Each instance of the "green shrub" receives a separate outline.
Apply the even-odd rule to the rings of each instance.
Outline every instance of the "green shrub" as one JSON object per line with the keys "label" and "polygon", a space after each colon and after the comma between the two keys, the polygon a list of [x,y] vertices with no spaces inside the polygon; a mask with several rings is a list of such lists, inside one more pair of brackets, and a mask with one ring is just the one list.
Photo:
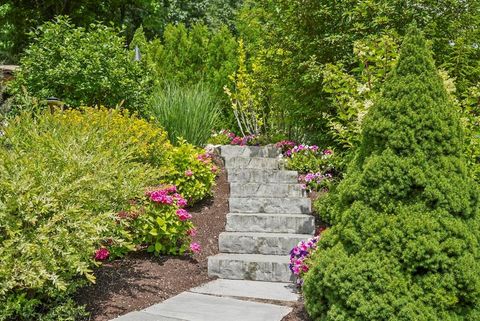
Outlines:
{"label": "green shrub", "polygon": [[53,96],[59,98],[69,106],[96,105],[104,105],[111,107],[121,104],[131,110],[142,111],[150,86],[146,71],[141,64],[134,61],[132,53],[125,49],[125,40],[116,29],[98,24],[91,25],[88,30],[75,27],[67,18],[59,17],[53,22],[48,22],[34,31],[32,44],[27,48],[20,61],[21,69],[16,74],[16,78],[11,84],[11,89],[14,94],[21,94],[22,86],[26,87],[30,94],[40,99],[45,99]]}
{"label": "green shrub", "polygon": [[333,155],[333,151],[328,149],[324,150],[320,150],[318,146],[314,145],[310,146],[301,144],[283,153],[286,157],[286,168],[288,169],[297,171],[301,173],[330,172],[332,172],[334,167],[332,161]]}
{"label": "green shrub", "polygon": [[149,105],[148,113],[155,118],[159,125],[166,129],[172,143],[177,144],[181,138],[192,144],[199,146],[204,145],[207,141],[211,134],[211,130],[217,126],[220,117],[219,108],[215,98],[207,88],[200,84],[189,87],[181,87],[172,83],[164,86],[155,93]]}
{"label": "green shrub", "polygon": [[187,204],[186,200],[178,193],[175,186],[148,189],[143,197],[132,200],[131,205],[128,211],[123,211],[118,214],[120,220],[131,233],[134,243],[141,246],[146,246],[148,252],[154,252],[156,255],[163,254],[173,255],[178,254],[183,254],[188,250],[190,242],[190,233],[193,229],[193,225],[190,220],[191,216],[184,208]]}
{"label": "green shrub", "polygon": [[172,167],[167,170],[165,175],[161,180],[166,184],[171,184],[177,186],[178,192],[192,204],[211,195],[212,189],[215,183],[216,174],[218,169],[212,161],[211,156],[203,150],[185,142],[180,140],[178,147],[174,147],[169,154],[168,164]]}
{"label": "green shrub", "polygon": [[[162,38],[138,44],[144,54],[141,58],[147,60],[156,78],[162,85],[164,82],[180,84],[185,87],[195,87],[201,81],[209,90],[221,109],[223,125],[230,126],[234,121],[229,99],[224,93],[223,87],[229,82],[229,76],[235,72],[237,63],[237,43],[235,37],[227,27],[222,27],[217,30],[212,30],[200,23],[194,23],[189,30],[183,23],[167,25]],[[141,29],[136,32],[136,38],[141,38]]]}
{"label": "green shrub", "polygon": [[375,103],[364,122],[362,142],[344,180],[337,189],[334,209],[337,222],[322,238],[314,259],[314,266],[307,274],[304,287],[306,307],[313,320],[338,321],[383,321],[387,320],[458,321],[480,320],[480,262],[478,201],[479,192],[468,171],[463,154],[464,148],[463,130],[458,111],[453,106],[438,74],[425,40],[417,28],[412,27],[404,41],[397,64],[385,84],[382,95]]}
{"label": "green shrub", "polygon": [[94,278],[92,271],[94,250],[108,243],[119,254],[131,248],[128,239],[115,220],[115,213],[125,207],[128,201],[143,193],[145,186],[158,184],[161,174],[157,167],[151,166],[161,161],[161,154],[170,147],[164,131],[125,113],[114,110],[88,108],[82,111],[72,110],[61,112],[43,112],[36,117],[24,111],[19,117],[10,120],[4,136],[0,137],[0,256],[0,320],[73,320],[74,315],[81,314],[68,297],[77,287]]}

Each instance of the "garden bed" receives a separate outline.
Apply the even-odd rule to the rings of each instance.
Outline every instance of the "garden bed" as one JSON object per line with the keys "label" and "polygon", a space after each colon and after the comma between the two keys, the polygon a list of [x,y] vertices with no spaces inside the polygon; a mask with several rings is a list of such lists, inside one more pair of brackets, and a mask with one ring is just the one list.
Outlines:
{"label": "garden bed", "polygon": [[91,312],[90,321],[102,321],[109,320],[132,311],[139,310],[162,301],[210,280],[207,274],[207,257],[218,253],[218,235],[225,229],[226,215],[228,211],[228,202],[229,188],[225,173],[223,169],[217,179],[217,185],[213,191],[214,197],[199,204],[188,210],[193,216],[192,221],[197,228],[198,234],[194,237],[194,241],[200,243],[203,250],[192,257],[164,256],[155,257],[148,253],[131,253],[126,258],[103,264],[95,273],[97,279],[96,284],[83,289],[77,294],[78,302],[87,306],[87,310]]}

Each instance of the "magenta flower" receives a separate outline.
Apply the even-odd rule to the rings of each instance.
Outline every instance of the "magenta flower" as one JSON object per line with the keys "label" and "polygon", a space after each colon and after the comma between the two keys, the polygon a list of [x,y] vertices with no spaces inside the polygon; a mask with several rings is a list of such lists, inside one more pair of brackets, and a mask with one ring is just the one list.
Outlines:
{"label": "magenta flower", "polygon": [[192,237],[196,236],[197,234],[197,230],[194,228],[192,228],[187,231],[187,235],[191,236]]}
{"label": "magenta flower", "polygon": [[324,156],[325,155],[329,155],[333,154],[333,151],[329,149],[327,149],[323,151]]}
{"label": "magenta flower", "polygon": [[200,244],[196,243],[191,243],[190,246],[190,250],[194,253],[199,253],[201,251],[201,247]]}
{"label": "magenta flower", "polygon": [[185,176],[190,177],[194,174],[193,173],[190,169],[184,172]]}
{"label": "magenta flower", "polygon": [[105,260],[109,258],[110,252],[105,248],[100,248],[95,251],[95,260],[99,260],[100,261]]}
{"label": "magenta flower", "polygon": [[192,216],[184,209],[178,209],[176,212],[176,214],[181,221],[185,221],[189,219],[191,219]]}
{"label": "magenta flower", "polygon": [[177,200],[177,205],[180,207],[186,207],[187,205],[187,201],[185,199],[181,198]]}
{"label": "magenta flower", "polygon": [[156,191],[150,192],[149,195],[150,199],[154,202],[159,203],[171,205],[173,202],[173,197],[167,194],[167,190],[158,190]]}

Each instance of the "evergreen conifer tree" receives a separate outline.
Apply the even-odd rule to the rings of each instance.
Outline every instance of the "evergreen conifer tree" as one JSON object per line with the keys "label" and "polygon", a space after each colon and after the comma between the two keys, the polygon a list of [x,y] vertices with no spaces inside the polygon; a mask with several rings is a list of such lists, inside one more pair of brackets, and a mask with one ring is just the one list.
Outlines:
{"label": "evergreen conifer tree", "polygon": [[335,213],[337,224],[327,232],[319,243],[319,249],[313,259],[313,267],[306,276],[304,290],[307,310],[314,320],[332,321],[480,321],[480,228],[478,210],[478,189],[469,174],[463,155],[463,130],[459,115],[450,101],[434,65],[432,55],[421,32],[413,25],[404,40],[397,65],[384,86],[382,97],[377,100],[364,121],[362,142],[344,180],[337,189]]}

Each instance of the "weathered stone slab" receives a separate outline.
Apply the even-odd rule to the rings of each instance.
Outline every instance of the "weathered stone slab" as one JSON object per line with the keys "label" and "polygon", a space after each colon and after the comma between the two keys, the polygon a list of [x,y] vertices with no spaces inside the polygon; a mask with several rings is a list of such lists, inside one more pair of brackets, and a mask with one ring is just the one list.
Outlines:
{"label": "weathered stone slab", "polygon": [[283,197],[281,198],[290,197],[302,197],[306,196],[306,192],[302,189],[300,184],[270,183],[230,183],[230,195],[233,197]]}
{"label": "weathered stone slab", "polygon": [[227,218],[226,231],[238,232],[242,231],[247,232],[287,233],[300,234],[313,234],[315,229],[314,217],[312,215],[302,214],[276,214],[254,213],[246,214],[248,213],[228,213]]}
{"label": "weathered stone slab", "polygon": [[288,255],[293,247],[299,243],[300,241],[309,239],[312,235],[298,234],[276,233],[239,232],[224,232],[219,235],[219,249],[221,253],[263,254],[268,255]]}
{"label": "weathered stone slab", "polygon": [[291,184],[297,183],[298,174],[296,171],[278,170],[252,169],[240,169],[228,169],[227,174],[228,181],[231,183],[293,183]]}
{"label": "weathered stone slab", "polygon": [[276,169],[280,169],[280,163],[278,159],[272,158],[252,157],[254,158],[248,157],[234,157],[230,158],[225,158],[225,167],[229,170],[233,168],[252,169],[269,169],[271,170]]}
{"label": "weathered stone slab", "polygon": [[256,157],[275,158],[280,155],[280,149],[273,146],[243,146],[227,145],[223,145],[218,148],[221,156],[225,158],[239,157]]}
{"label": "weathered stone slab", "polygon": [[293,309],[277,305],[239,300],[195,293],[184,292],[159,304],[150,307],[144,310],[145,312],[158,315],[183,319],[191,321],[210,321],[214,320],[229,321],[279,321]]}
{"label": "weathered stone slab", "polygon": [[222,253],[208,258],[208,274],[211,276],[216,276],[227,279],[238,279],[264,281],[279,282],[291,282],[294,278],[289,268],[289,256],[250,254],[234,254]]}
{"label": "weathered stone slab", "polygon": [[191,292],[221,296],[240,297],[256,298],[260,299],[286,301],[294,302],[298,301],[299,295],[295,287],[292,283],[268,282],[260,281],[238,280],[218,279],[189,290]]}
{"label": "weathered stone slab", "polygon": [[273,197],[265,198],[247,198],[229,197],[229,207],[231,213],[262,213],[279,214],[283,213],[290,214],[309,214],[311,211],[311,202],[309,198],[271,198]]}

